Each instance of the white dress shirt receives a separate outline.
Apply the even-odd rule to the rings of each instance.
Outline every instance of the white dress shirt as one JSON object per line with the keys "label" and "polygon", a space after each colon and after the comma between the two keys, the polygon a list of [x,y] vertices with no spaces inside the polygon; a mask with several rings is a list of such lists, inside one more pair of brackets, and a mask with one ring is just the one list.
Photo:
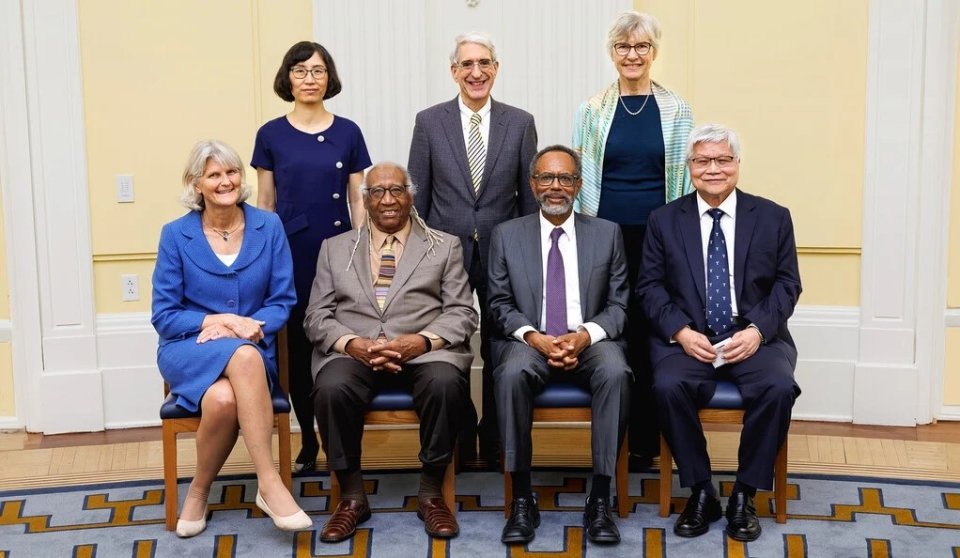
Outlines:
{"label": "white dress shirt", "polygon": [[[490,121],[489,116],[491,109],[491,99],[489,96],[487,101],[483,107],[477,112],[481,118],[481,122],[479,126],[480,132],[485,150],[489,147],[489,140]],[[469,146],[469,141],[470,119],[475,112],[465,105],[461,97],[458,95],[458,102],[460,109],[462,131],[464,138],[464,146]]]}
{"label": "white dress shirt", "polygon": [[[567,325],[568,330],[572,332],[582,328],[588,332],[592,344],[607,338],[607,332],[596,323],[583,321],[580,297],[578,259],[574,213],[569,216],[560,226],[565,232],[558,240],[558,247],[564,263],[564,273]],[[546,281],[548,257],[552,244],[550,236],[556,226],[549,221],[539,212],[543,283],[539,331],[545,331],[546,315]],[[528,331],[537,331],[531,326],[522,326],[513,333],[514,337],[521,341],[526,342],[523,337]]]}
{"label": "white dress shirt", "polygon": [[[734,275],[735,222],[736,224],[737,191],[733,190],[730,194],[718,207],[724,213],[721,217],[720,226],[723,233],[727,250],[731,307],[733,317],[739,316],[737,305]],[[707,258],[709,238],[713,228],[713,218],[706,212],[712,207],[702,199],[698,193],[696,197],[700,218],[702,250],[704,265],[704,285],[707,286]]]}

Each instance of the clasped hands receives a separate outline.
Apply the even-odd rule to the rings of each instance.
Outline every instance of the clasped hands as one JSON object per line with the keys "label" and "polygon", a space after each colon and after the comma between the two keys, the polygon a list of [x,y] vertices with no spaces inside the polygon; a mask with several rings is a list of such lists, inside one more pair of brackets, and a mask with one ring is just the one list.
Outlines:
{"label": "clasped hands", "polygon": [[426,352],[425,340],[420,334],[403,334],[391,340],[381,339],[375,340],[361,337],[357,337],[348,341],[344,349],[348,355],[376,371],[383,371],[395,374],[401,372],[402,364]]}
{"label": "clasped hands", "polygon": [[575,332],[571,332],[560,336],[553,336],[534,331],[530,331],[524,334],[524,339],[528,345],[532,347],[547,358],[547,364],[551,367],[569,371],[574,370],[579,364],[579,356],[591,343],[590,334],[582,329]]}
{"label": "clasped hands", "polygon": [[[731,341],[722,348],[723,357],[727,364],[734,364],[745,360],[756,353],[761,343],[761,334],[755,327],[749,327],[737,332],[731,337]],[[686,354],[704,363],[712,363],[717,357],[716,351],[707,336],[686,326],[674,335],[674,340],[682,346]]]}
{"label": "clasped hands", "polygon": [[207,316],[202,327],[197,339],[198,345],[219,338],[235,338],[244,339],[258,344],[264,337],[262,327],[266,322],[247,317],[231,314],[217,314]]}

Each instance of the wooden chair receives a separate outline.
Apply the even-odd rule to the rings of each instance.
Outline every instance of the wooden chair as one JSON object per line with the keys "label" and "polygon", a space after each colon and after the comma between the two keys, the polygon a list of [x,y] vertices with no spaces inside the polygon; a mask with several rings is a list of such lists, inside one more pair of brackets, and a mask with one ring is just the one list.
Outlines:
{"label": "wooden chair", "polygon": [[[419,425],[420,421],[414,407],[413,395],[403,390],[394,388],[381,390],[374,398],[370,404],[364,416],[365,425]],[[456,491],[455,484],[456,458],[457,450],[454,446],[453,460],[447,468],[444,477],[442,490],[445,503],[452,513],[456,516]],[[340,486],[332,469],[330,471],[331,486],[329,510],[334,511],[340,500]]]}
{"label": "wooden chair", "polygon": [[[164,392],[166,397],[161,407],[164,486],[165,502],[165,525],[167,530],[175,531],[178,513],[177,466],[177,435],[183,433],[196,432],[200,423],[200,412],[192,413],[176,405],[174,396],[169,394],[169,386],[164,382]],[[290,403],[287,396],[288,388],[288,362],[286,346],[286,329],[279,332],[277,342],[279,383],[275,384],[271,395],[274,412],[274,418],[279,440],[279,470],[282,481],[288,490],[292,490],[290,423]]]}
{"label": "wooden chair", "polygon": [[[565,383],[548,383],[544,390],[534,398],[533,422],[588,422],[592,420],[591,402],[592,398],[590,393],[574,385]],[[626,518],[630,509],[628,490],[628,452],[627,445],[628,437],[625,433],[617,458],[615,476],[617,503],[616,507],[619,517]],[[512,501],[512,479],[510,473],[504,472],[504,515],[508,517]]]}
{"label": "wooden chair", "polygon": [[[712,399],[699,413],[701,423],[732,424],[742,424],[744,413],[744,406],[740,392],[733,382],[721,380],[717,382],[717,389]],[[786,488],[788,443],[785,439],[776,456],[774,471],[774,498],[776,523],[786,523]],[[671,510],[672,484],[672,455],[671,450],[664,437],[661,436],[659,513],[661,517],[669,517]]]}

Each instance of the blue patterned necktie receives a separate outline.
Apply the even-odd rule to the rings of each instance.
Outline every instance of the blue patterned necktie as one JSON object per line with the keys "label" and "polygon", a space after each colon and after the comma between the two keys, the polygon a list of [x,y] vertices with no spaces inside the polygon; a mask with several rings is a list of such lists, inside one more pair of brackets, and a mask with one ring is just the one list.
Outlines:
{"label": "blue patterned necktie", "polygon": [[724,212],[716,208],[708,209],[708,213],[713,219],[713,225],[708,244],[707,255],[707,324],[714,333],[719,335],[725,333],[733,327],[732,307],[730,299],[729,270],[727,250],[725,239],[720,223]]}
{"label": "blue patterned necktie", "polygon": [[564,232],[562,228],[558,227],[551,231],[551,246],[548,253],[546,282],[545,289],[546,306],[545,313],[545,331],[547,335],[556,336],[565,335],[568,331],[566,309],[565,282],[565,275],[563,258],[558,246],[558,240]]}

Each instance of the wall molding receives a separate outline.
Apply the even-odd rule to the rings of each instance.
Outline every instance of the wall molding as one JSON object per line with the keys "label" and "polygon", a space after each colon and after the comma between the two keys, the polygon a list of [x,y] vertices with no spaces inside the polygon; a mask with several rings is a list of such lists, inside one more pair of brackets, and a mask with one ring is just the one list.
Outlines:
{"label": "wall molding", "polygon": [[960,405],[943,405],[941,408],[940,413],[938,417],[939,420],[952,421],[960,421]]}
{"label": "wall molding", "polygon": [[944,313],[944,327],[960,327],[960,308],[948,308]]}
{"label": "wall molding", "polygon": [[853,255],[857,256],[861,255],[862,251],[860,247],[838,247],[816,246],[797,246],[797,252],[801,255]]}
{"label": "wall molding", "polygon": [[93,254],[92,259],[93,263],[112,262],[152,262],[156,260],[157,256],[157,251],[152,252],[132,253],[100,254]]}
{"label": "wall molding", "polygon": [[12,328],[10,320],[0,320],[0,343],[10,343],[12,339]]}

